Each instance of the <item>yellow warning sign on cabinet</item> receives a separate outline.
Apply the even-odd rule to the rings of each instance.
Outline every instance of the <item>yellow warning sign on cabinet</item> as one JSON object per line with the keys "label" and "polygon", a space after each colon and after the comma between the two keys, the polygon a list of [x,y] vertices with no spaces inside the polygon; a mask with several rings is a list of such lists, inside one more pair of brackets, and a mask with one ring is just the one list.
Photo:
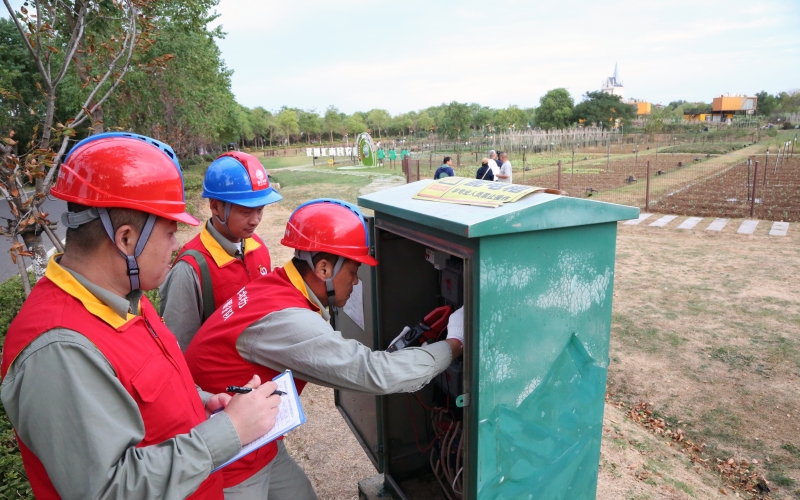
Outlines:
{"label": "yellow warning sign on cabinet", "polygon": [[520,185],[473,179],[454,177],[447,177],[436,181],[428,185],[415,195],[414,199],[448,203],[463,204],[493,207],[497,207],[507,203],[515,202],[531,193],[543,191],[560,193],[556,190],[549,190],[539,187]]}

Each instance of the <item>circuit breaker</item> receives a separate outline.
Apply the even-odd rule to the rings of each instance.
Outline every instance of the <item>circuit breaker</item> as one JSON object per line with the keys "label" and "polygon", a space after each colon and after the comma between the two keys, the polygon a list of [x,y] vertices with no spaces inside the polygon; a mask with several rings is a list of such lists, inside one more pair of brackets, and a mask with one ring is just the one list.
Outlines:
{"label": "circuit breaker", "polygon": [[360,266],[358,291],[336,315],[336,326],[344,335],[377,350],[385,350],[404,327],[413,325],[438,307],[464,308],[464,355],[416,393],[373,396],[353,391],[336,391],[336,405],[380,474],[359,484],[362,498],[371,498],[367,485],[375,486],[384,499],[587,499],[595,497],[607,369],[617,221],[638,217],[637,208],[541,193],[495,208],[446,204],[412,199],[430,179],[359,197],[359,205],[375,212],[370,222],[371,240],[378,267]]}

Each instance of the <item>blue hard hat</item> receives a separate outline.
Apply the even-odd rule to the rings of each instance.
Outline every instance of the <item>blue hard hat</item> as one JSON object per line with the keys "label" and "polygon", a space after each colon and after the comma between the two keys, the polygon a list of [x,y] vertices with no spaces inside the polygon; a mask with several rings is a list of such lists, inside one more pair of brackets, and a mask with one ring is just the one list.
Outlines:
{"label": "blue hard hat", "polygon": [[243,152],[229,152],[223,154],[211,163],[206,171],[204,179],[202,197],[215,199],[251,208],[259,207],[280,201],[283,197],[273,189],[270,184],[268,174],[257,158]]}

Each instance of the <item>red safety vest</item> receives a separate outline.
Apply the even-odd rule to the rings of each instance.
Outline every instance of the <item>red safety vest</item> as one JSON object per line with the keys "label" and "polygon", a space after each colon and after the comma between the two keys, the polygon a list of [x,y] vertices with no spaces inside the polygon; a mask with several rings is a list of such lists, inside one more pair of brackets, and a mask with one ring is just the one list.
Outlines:
{"label": "red safety vest", "polygon": [[[187,363],[197,384],[205,390],[214,393],[224,392],[228,385],[245,385],[256,373],[264,382],[273,379],[280,372],[243,360],[236,347],[236,342],[245,329],[268,314],[289,308],[303,308],[318,312],[319,310],[292,282],[283,268],[277,268],[267,276],[256,280],[237,292],[201,326],[185,353]],[[225,489],[239,484],[266,466],[277,455],[277,442],[272,442],[222,469]],[[306,382],[295,378],[298,392],[302,392]]]}
{"label": "red safety vest", "polygon": [[[56,328],[63,328],[79,332],[94,344],[111,364],[120,382],[136,402],[145,426],[145,437],[135,446],[142,447],[161,443],[179,434],[189,433],[192,428],[206,420],[205,410],[175,337],[164,324],[146,297],[141,298],[141,315],[125,320],[117,316],[121,325],[116,328],[89,311],[87,307],[104,307],[92,295],[86,304],[58,286],[63,285],[73,293],[77,287],[83,295],[90,293],[72,279],[73,283],[56,283],[48,277],[58,280],[50,271],[54,264],[51,260],[46,277],[39,281],[10,327],[3,346],[1,374],[4,378],[12,363],[25,347],[43,333]],[[41,461],[17,436],[24,465],[35,496],[38,500],[60,498]],[[211,474],[189,498],[222,500],[222,478],[220,474]],[[59,267],[60,275],[67,272]]]}
{"label": "red safety vest", "polygon": [[271,268],[271,259],[266,245],[255,233],[252,238],[245,239],[244,250],[244,260],[228,255],[204,226],[201,232],[182,247],[176,261],[184,261],[191,265],[202,284],[201,271],[194,257],[183,253],[190,249],[200,252],[206,259],[213,284],[215,310],[219,307],[239,290],[251,281],[261,276],[268,274]]}

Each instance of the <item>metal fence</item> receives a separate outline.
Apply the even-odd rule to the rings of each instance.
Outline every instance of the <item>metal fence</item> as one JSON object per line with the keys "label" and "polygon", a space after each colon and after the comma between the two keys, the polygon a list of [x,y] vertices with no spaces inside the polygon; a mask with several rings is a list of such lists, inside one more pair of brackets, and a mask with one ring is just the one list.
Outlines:
{"label": "metal fence", "polygon": [[[639,207],[643,210],[681,215],[729,217],[754,217],[767,220],[800,221],[800,151],[797,157],[788,149],[772,155],[754,155],[757,146],[740,149],[729,154],[667,153],[652,150],[634,151],[615,157],[584,150],[579,153],[567,152],[550,156],[517,154],[511,156],[514,183],[561,189],[571,196],[588,198]],[[432,177],[440,162],[430,154],[416,154],[402,162],[402,171],[408,182]],[[460,164],[453,162],[457,177],[474,177],[479,164],[474,154],[459,156]],[[756,174],[756,160],[760,164]]]}

